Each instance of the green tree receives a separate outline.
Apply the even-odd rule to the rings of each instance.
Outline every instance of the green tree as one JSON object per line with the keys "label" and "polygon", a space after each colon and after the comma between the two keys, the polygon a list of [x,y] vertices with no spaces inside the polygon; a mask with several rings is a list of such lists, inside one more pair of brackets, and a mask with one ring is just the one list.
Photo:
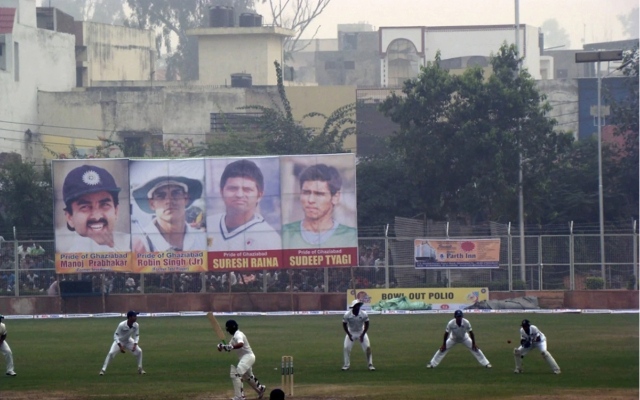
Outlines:
{"label": "green tree", "polygon": [[609,186],[613,197],[620,201],[613,204],[627,211],[621,217],[626,216],[626,220],[630,217],[638,218],[639,190],[638,186],[639,166],[640,162],[639,155],[639,115],[640,111],[639,102],[639,59],[638,46],[624,53],[622,72],[629,81],[627,86],[629,90],[626,96],[620,100],[610,97],[608,99],[611,105],[612,116],[616,126],[614,135],[623,138],[623,145],[617,149],[617,154],[612,157],[603,159],[613,163],[613,170]]}
{"label": "green tree", "polygon": [[637,38],[640,30],[639,17],[639,9],[640,8],[636,7],[631,10],[629,14],[625,15],[619,15],[618,19],[623,26],[624,32],[629,38]]}
{"label": "green tree", "polygon": [[[106,0],[54,0],[51,5],[70,15],[77,21],[89,21],[107,24],[122,24],[125,19],[124,3],[120,1]],[[48,5],[47,1],[43,1],[43,6]]]}
{"label": "green tree", "polygon": [[565,29],[561,27],[556,19],[548,19],[543,22],[540,28],[544,35],[544,44],[545,48],[558,47],[570,48],[570,38],[568,34]]}
{"label": "green tree", "polygon": [[[43,233],[40,238],[51,238],[53,233],[52,207],[53,200],[50,168],[46,163],[44,167],[36,166],[33,162],[22,162],[7,163],[0,168],[0,213],[2,215],[0,232],[6,233],[11,232],[14,226],[19,234],[26,231]],[[35,238],[33,234],[29,236]]]}
{"label": "green tree", "polygon": [[[562,153],[569,150],[572,139],[569,135],[554,133],[554,120],[545,117],[550,108],[544,97],[536,89],[535,82],[526,70],[519,69],[520,61],[513,46],[503,45],[491,60],[493,72],[487,79],[481,68],[473,68],[456,77],[439,66],[439,55],[423,69],[417,78],[405,82],[401,95],[392,95],[382,103],[381,110],[401,127],[390,139],[390,148],[402,159],[406,169],[405,181],[416,195],[412,200],[412,215],[423,212],[430,218],[442,220],[461,218],[469,222],[517,220],[517,205],[519,154],[523,156],[525,210],[539,210],[535,203],[553,188],[550,184],[553,161]],[[537,221],[545,216],[533,214],[526,217]],[[360,195],[369,196],[360,190]]]}

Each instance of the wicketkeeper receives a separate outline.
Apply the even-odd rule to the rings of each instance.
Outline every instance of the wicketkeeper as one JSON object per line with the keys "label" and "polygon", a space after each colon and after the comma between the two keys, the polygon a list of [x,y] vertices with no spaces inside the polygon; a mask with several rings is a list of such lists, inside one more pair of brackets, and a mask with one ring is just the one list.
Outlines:
{"label": "wicketkeeper", "polygon": [[534,348],[539,350],[541,354],[552,370],[553,374],[560,374],[561,372],[560,368],[553,357],[550,352],[547,351],[547,343],[545,335],[534,325],[531,325],[529,320],[524,319],[521,324],[520,334],[521,336],[520,347],[514,349],[514,357],[516,366],[514,373],[523,373],[522,361],[525,355]]}

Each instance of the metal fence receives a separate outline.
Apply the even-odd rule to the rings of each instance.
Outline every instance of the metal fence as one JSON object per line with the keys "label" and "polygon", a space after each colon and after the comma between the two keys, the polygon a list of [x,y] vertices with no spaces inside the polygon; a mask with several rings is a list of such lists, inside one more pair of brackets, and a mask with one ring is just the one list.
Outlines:
{"label": "metal fence", "polygon": [[415,269],[413,263],[413,237],[359,237],[359,265],[351,268],[288,269],[255,273],[172,273],[158,274],[108,273],[56,274],[54,262],[54,241],[6,241],[0,244],[0,296],[58,296],[60,281],[91,281],[94,293],[268,292],[345,292],[351,288],[488,287],[491,291],[536,290],[633,289],[637,289],[638,263],[638,234],[605,234],[605,264],[601,265],[598,234],[526,236],[524,260],[520,250],[519,236],[500,235],[501,243],[499,268],[464,270],[451,269],[431,270]]}

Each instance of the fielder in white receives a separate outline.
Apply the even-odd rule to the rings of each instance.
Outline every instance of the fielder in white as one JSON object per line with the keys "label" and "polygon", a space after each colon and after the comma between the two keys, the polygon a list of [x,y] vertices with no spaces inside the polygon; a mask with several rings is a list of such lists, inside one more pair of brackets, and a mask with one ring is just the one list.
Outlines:
{"label": "fielder in white", "polygon": [[350,305],[350,310],[345,313],[343,319],[343,328],[346,333],[344,341],[344,365],[341,370],[345,371],[350,368],[350,354],[355,340],[360,341],[361,346],[366,355],[369,371],[375,371],[372,361],[372,352],[369,339],[367,332],[369,328],[369,319],[367,313],[360,310],[363,302],[355,298]]}
{"label": "fielder in white", "polygon": [[488,360],[477,346],[475,341],[475,337],[470,323],[467,319],[463,318],[463,312],[457,309],[454,313],[454,319],[450,320],[445,329],[443,344],[436,352],[429,364],[427,364],[427,368],[433,368],[437,367],[452,347],[460,342],[465,345],[480,364],[488,369],[492,367]]}
{"label": "fielder in white", "polygon": [[232,400],[246,400],[243,388],[243,381],[247,381],[251,387],[255,390],[258,395],[258,399],[262,399],[266,390],[266,386],[261,384],[253,373],[252,368],[256,358],[251,348],[247,338],[243,332],[239,331],[237,322],[234,320],[228,320],[225,325],[226,329],[233,336],[228,345],[222,342],[217,345],[218,352],[224,350],[228,352],[233,350],[237,350],[239,361],[237,366],[230,365],[230,377],[232,381],[234,390],[234,396]]}
{"label": "fielder in white", "polygon": [[547,343],[545,335],[534,325],[531,325],[529,320],[524,319],[521,324],[520,335],[521,337],[520,346],[514,349],[514,357],[516,366],[514,373],[523,373],[522,361],[525,355],[534,348],[540,351],[542,356],[551,368],[554,374],[560,374],[561,372],[560,368],[551,354],[547,350]]}
{"label": "fielder in white", "polygon": [[4,320],[4,316],[0,314],[0,352],[4,354],[6,365],[6,375],[11,376],[16,376],[17,374],[14,370],[13,358],[11,349],[6,341],[7,334],[7,330],[5,325],[2,321]]}
{"label": "fielder in white", "polygon": [[142,375],[146,373],[142,367],[142,349],[138,346],[139,336],[139,324],[136,322],[138,313],[134,311],[129,311],[127,314],[127,319],[119,324],[114,334],[114,341],[107,356],[106,357],[102,368],[99,373],[100,376],[104,375],[110,362],[118,352],[125,353],[127,348],[136,357],[138,366],[138,373]]}

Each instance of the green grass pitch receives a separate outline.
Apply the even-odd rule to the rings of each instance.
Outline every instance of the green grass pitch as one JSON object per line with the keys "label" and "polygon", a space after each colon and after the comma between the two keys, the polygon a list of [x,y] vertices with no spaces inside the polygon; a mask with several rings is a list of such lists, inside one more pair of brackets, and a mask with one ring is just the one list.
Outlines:
{"label": "green grass pitch", "polygon": [[[280,386],[280,361],[282,355],[293,355],[295,364],[295,399],[439,399],[457,396],[472,399],[583,399],[638,399],[639,390],[639,314],[468,314],[479,346],[493,365],[492,369],[482,368],[461,344],[456,346],[436,369],[425,369],[427,363],[441,344],[445,325],[452,315],[434,314],[408,315],[371,315],[370,335],[376,371],[368,371],[361,347],[354,345],[350,371],[341,371],[343,334],[340,316],[241,316],[235,317],[258,357],[253,371],[269,390]],[[97,376],[111,343],[115,326],[124,318],[59,319],[53,320],[5,320],[9,332],[7,341],[13,350],[17,377],[0,376],[0,399],[228,399],[233,396],[228,366],[237,363],[237,354],[216,351],[215,345],[218,341],[206,317],[185,317],[139,318],[146,376],[137,376],[135,359],[130,353],[118,354],[103,377]],[[524,374],[514,375],[513,349],[519,341],[518,332],[520,321],[525,317],[542,330],[548,338],[549,349],[562,369],[562,375],[553,375],[539,353],[531,352],[524,360]],[[245,384],[247,399],[256,398],[255,393]],[[218,317],[222,325],[228,318]],[[0,372],[5,367],[0,357]]]}

